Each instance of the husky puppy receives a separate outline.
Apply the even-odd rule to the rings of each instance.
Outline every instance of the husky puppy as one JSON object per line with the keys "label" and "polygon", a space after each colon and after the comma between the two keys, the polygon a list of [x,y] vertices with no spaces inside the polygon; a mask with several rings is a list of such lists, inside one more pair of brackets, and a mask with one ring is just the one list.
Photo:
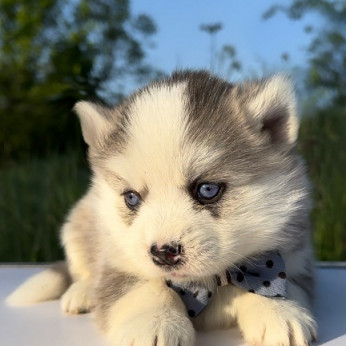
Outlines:
{"label": "husky puppy", "polygon": [[[61,238],[66,254],[66,262],[46,270],[22,285],[8,299],[9,303],[18,305],[61,297],[62,311],[72,314],[92,311],[97,324],[115,345],[194,345],[195,329],[206,330],[231,327],[236,324],[250,345],[306,345],[316,337],[316,326],[310,310],[313,287],[313,271],[309,221],[310,201],[304,165],[295,150],[298,128],[297,110],[293,87],[287,77],[278,74],[260,81],[231,84],[204,71],[182,71],[139,90],[119,106],[111,108],[83,101],[76,104],[75,110],[80,119],[84,138],[89,147],[89,159],[93,174],[88,192],[72,209],[61,231]],[[246,271],[238,263],[248,265],[254,257],[270,252],[279,254],[285,265],[285,271],[279,273],[287,282],[287,299],[261,295],[233,284],[229,275],[227,284],[218,285],[205,309],[195,319],[185,305],[179,291],[169,286],[188,285],[195,282],[209,290],[215,279],[230,268]],[[270,259],[266,266],[273,266]]]}

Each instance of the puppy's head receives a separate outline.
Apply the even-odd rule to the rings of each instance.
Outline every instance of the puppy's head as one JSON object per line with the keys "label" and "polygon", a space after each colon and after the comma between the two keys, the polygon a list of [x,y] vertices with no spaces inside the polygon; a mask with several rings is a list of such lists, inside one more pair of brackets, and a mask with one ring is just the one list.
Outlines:
{"label": "puppy's head", "polygon": [[152,84],[136,93],[117,108],[107,108],[86,102],[79,102],[75,108],[80,118],[84,137],[89,146],[89,155],[93,172],[93,184],[98,231],[102,234],[102,252],[108,265],[139,276],[173,278],[183,280],[200,279],[216,274],[249,256],[265,251],[292,248],[299,243],[300,233],[291,225],[296,214],[307,209],[304,173],[299,160],[293,152],[298,126],[293,88],[286,77],[277,75],[265,80],[233,85],[203,72],[189,72],[174,73],[170,78]]}

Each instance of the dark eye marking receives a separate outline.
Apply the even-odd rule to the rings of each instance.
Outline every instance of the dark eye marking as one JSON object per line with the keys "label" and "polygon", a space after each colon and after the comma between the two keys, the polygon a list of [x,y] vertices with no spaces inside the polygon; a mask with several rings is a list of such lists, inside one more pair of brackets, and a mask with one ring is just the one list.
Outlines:
{"label": "dark eye marking", "polygon": [[189,190],[193,198],[203,205],[215,203],[215,202],[219,201],[222,195],[224,190],[225,184],[221,183],[205,182],[203,182],[199,183],[195,183],[193,188]]}
{"label": "dark eye marking", "polygon": [[125,191],[123,194],[125,203],[129,209],[134,210],[139,206],[142,200],[140,195],[139,193],[135,191],[129,190],[130,191]]}

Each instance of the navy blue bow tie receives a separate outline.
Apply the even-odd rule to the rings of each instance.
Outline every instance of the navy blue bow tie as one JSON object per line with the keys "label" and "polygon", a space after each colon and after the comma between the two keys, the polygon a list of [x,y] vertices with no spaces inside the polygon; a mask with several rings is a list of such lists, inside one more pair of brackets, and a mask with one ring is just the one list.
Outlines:
{"label": "navy blue bow tie", "polygon": [[285,264],[280,254],[276,252],[268,252],[247,260],[245,264],[235,265],[234,268],[228,269],[220,275],[215,275],[211,287],[204,286],[200,283],[196,283],[178,284],[167,280],[167,285],[173,289],[179,294],[185,305],[190,317],[194,317],[201,313],[215,293],[218,286],[234,285],[248,292],[261,295],[267,297],[286,298],[286,277]]}

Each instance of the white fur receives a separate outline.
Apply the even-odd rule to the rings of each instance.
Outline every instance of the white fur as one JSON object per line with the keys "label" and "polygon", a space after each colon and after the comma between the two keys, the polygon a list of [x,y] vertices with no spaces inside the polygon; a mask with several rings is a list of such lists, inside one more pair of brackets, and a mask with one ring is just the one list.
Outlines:
{"label": "white fur", "polygon": [[[97,240],[97,234],[92,231],[90,235],[84,229],[93,227],[94,217],[92,212],[95,204],[95,199],[92,189],[86,196],[79,201],[69,214],[61,230],[61,242],[65,249],[66,255],[69,262],[69,271],[74,281],[87,280],[91,278],[90,260],[88,255],[89,249],[85,245],[86,238],[90,237],[93,233],[95,235],[93,247],[95,247]],[[84,231],[80,232],[82,228]]]}
{"label": "white fur", "polygon": [[195,323],[198,329],[206,330],[218,328],[230,328],[236,321],[244,336],[249,345],[281,345],[288,346],[292,344],[297,345],[306,345],[306,340],[311,338],[311,334],[315,337],[316,324],[308,310],[291,301],[270,299],[257,295],[245,293],[238,289],[232,289],[228,286],[221,288],[214,300],[213,304],[207,307],[206,313],[201,315],[196,319]]}
{"label": "white fur", "polygon": [[21,306],[33,304],[38,302],[58,299],[61,295],[68,288],[69,282],[63,274],[51,269],[47,269],[32,277],[26,281],[14,291],[11,295],[7,297],[6,301],[8,305],[15,306]]}
{"label": "white fur", "polygon": [[91,145],[95,145],[100,139],[105,137],[110,127],[110,122],[106,118],[102,116],[97,108],[93,103],[85,101],[79,101],[74,107],[75,112],[77,113],[80,118],[83,136],[87,144]]}
{"label": "white fur", "polygon": [[296,141],[298,133],[299,124],[299,120],[297,116],[297,107],[294,88],[289,78],[285,75],[277,74],[267,80],[265,86],[262,90],[249,104],[249,109],[259,120],[272,108],[279,106],[286,108],[288,112],[288,117],[287,130],[289,143],[292,144]]}
{"label": "white fur", "polygon": [[193,345],[195,337],[193,327],[191,322],[185,315],[185,308],[179,297],[169,290],[164,287],[165,284],[159,281],[153,281],[146,284],[136,287],[128,294],[119,300],[112,308],[109,313],[108,320],[110,324],[107,335],[114,345],[124,346],[131,345],[135,346],[148,345],[168,346],[185,345]]}
{"label": "white fur", "polygon": [[63,295],[61,301],[61,307],[64,312],[70,314],[75,314],[82,313],[90,311],[93,306],[92,291],[92,284],[91,280],[80,280],[73,283]]}
{"label": "white fur", "polygon": [[294,345],[308,345],[307,340],[311,339],[311,336],[316,337],[315,332],[316,324],[311,315],[310,312],[301,307],[295,302],[287,300],[288,301],[269,299],[258,295],[242,294],[234,300],[234,306],[237,316],[238,325],[246,340],[251,345],[281,345],[285,346]]}
{"label": "white fur", "polygon": [[139,98],[135,100],[131,107],[132,121],[131,127],[129,130],[129,142],[123,155],[116,158],[116,164],[111,168],[116,169],[120,176],[125,177],[131,187],[138,190],[143,187],[144,183],[148,185],[166,185],[169,181],[171,185],[178,186],[184,184],[182,169],[183,160],[181,147],[184,142],[184,130],[187,126],[186,101],[186,97],[184,93],[186,86],[183,84],[178,84],[171,87],[161,87],[153,88],[149,93],[145,93]]}

